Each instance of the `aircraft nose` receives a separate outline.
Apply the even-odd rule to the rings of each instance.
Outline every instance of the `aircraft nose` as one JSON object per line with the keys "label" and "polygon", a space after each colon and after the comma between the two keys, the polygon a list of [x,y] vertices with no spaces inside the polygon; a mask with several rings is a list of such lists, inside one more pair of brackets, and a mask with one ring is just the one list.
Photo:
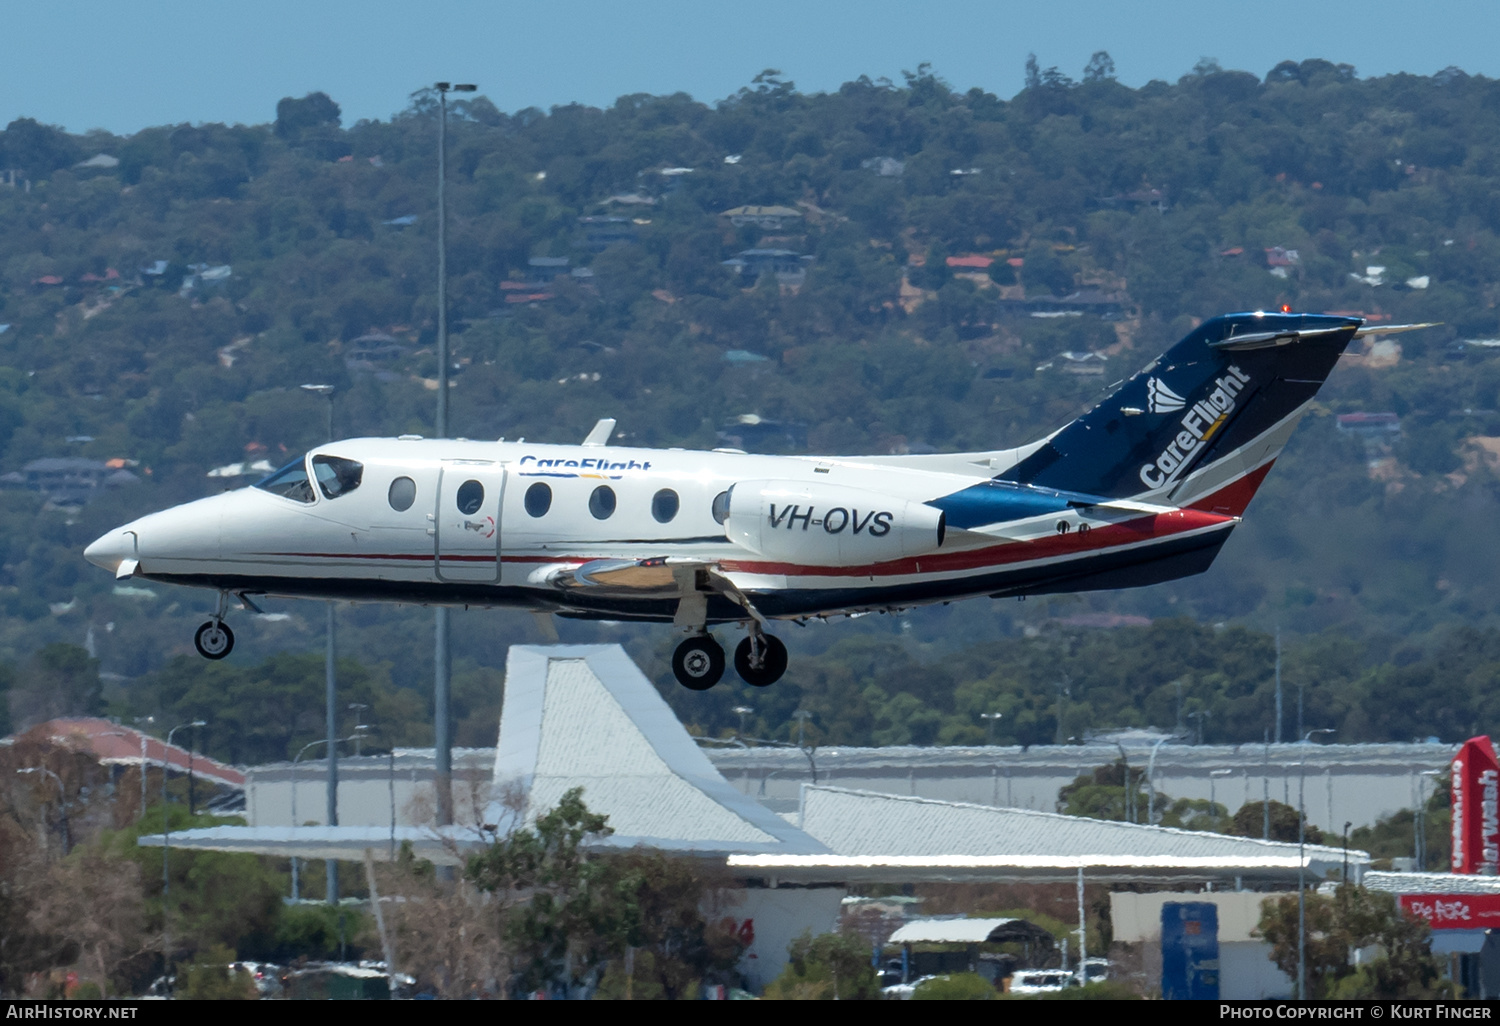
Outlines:
{"label": "aircraft nose", "polygon": [[89,562],[113,573],[117,571],[122,561],[128,558],[134,558],[138,547],[134,533],[120,528],[101,536],[85,548],[84,555]]}

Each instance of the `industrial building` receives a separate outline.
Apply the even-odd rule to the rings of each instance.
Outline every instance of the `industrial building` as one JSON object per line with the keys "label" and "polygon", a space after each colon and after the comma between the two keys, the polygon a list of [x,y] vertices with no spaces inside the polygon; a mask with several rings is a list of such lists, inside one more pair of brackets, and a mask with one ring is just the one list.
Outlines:
{"label": "industrial building", "polygon": [[[497,750],[462,752],[454,763],[458,826],[438,828],[424,815],[434,807],[426,752],[345,760],[341,763],[340,827],[319,826],[323,780],[319,768],[282,765],[251,770],[247,784],[251,825],[176,832],[170,842],[178,847],[342,859],[391,858],[404,840],[425,857],[452,864],[498,830],[531,822],[571,787],[582,787],[590,809],[607,814],[614,834],[598,843],[618,849],[644,845],[714,862],[741,884],[724,895],[714,914],[753,922],[753,938],[739,965],[748,986],[762,988],[785,966],[788,942],[803,932],[835,929],[844,897],[868,886],[958,881],[1110,884],[1166,888],[1185,894],[1290,890],[1301,875],[1318,880],[1343,865],[1343,850],[1063,816],[1053,812],[850,787],[850,776],[798,783],[796,807],[778,813],[746,791],[744,773],[728,779],[678,721],[652,684],[617,646],[512,647]],[[1284,992],[1284,978],[1269,977],[1258,969],[1244,989],[1227,980],[1225,992],[1257,997]],[[1365,853],[1348,852],[1355,874],[1369,865]],[[290,813],[294,773],[299,812]]]}

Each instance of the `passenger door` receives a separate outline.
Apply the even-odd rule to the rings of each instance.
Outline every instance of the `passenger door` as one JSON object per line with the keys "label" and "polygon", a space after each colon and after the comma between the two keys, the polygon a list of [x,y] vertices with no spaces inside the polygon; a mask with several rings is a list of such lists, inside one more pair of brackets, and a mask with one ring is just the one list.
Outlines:
{"label": "passenger door", "polygon": [[441,467],[434,520],[436,527],[435,565],[439,580],[461,582],[496,582],[499,576],[500,512],[505,480],[504,464],[492,461],[472,460],[445,460]]}

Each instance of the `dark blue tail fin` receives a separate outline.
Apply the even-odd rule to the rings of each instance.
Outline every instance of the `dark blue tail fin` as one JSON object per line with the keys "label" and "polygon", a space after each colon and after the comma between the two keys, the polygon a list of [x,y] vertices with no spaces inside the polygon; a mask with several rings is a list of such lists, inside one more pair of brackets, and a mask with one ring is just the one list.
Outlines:
{"label": "dark blue tail fin", "polygon": [[1310,314],[1240,313],[1209,319],[1087,414],[1063,428],[1038,450],[999,476],[1003,479],[1053,489],[1116,498],[1144,496],[1183,506],[1249,477],[1249,494],[1234,496],[1226,510],[1238,516],[1267,467],[1284,445],[1298,416],[1317,392],[1363,321],[1355,318]]}

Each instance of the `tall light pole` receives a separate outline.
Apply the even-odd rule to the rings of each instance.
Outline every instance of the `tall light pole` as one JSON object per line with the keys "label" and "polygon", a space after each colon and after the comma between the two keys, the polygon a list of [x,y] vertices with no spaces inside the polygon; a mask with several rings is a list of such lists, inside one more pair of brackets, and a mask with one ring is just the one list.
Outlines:
{"label": "tall light pole", "polygon": [[[1305,949],[1306,931],[1305,906],[1306,865],[1304,853],[1305,843],[1305,756],[1298,762],[1299,772],[1298,842],[1299,852],[1298,879],[1298,967],[1297,996],[1299,1000],[1307,1000],[1306,981],[1306,953]],[[1336,731],[1332,728],[1320,728],[1307,731],[1302,740],[1303,745],[1308,743],[1314,734],[1331,734]]]}
{"label": "tall light pole", "polygon": [[742,739],[745,733],[745,725],[746,717],[754,711],[752,707],[741,705],[733,707],[732,711],[738,715],[739,719],[739,729],[738,736]]}
{"label": "tall light pole", "polygon": [[999,712],[985,712],[979,714],[981,719],[987,721],[987,746],[994,746],[994,740],[995,726],[998,721],[1003,718],[1003,714]]}
{"label": "tall light pole", "polygon": [[154,716],[137,717],[134,721],[137,725],[141,751],[140,780],[140,809],[137,817],[138,821],[143,817],[147,803],[148,736],[140,727],[146,724],[155,724]]}
{"label": "tall light pole", "polygon": [[1155,793],[1154,778],[1154,764],[1159,748],[1165,743],[1173,738],[1169,736],[1161,738],[1153,744],[1148,759],[1147,777],[1148,795],[1148,812],[1147,825],[1154,825],[1154,797]]}
{"label": "tall light pole", "polygon": [[1121,743],[1116,742],[1116,746],[1120,752],[1123,771],[1124,793],[1124,813],[1126,822],[1134,822],[1133,807],[1131,788],[1131,772],[1126,752]]}
{"label": "tall light pole", "polygon": [[[449,91],[469,93],[476,91],[477,85],[437,82],[434,86],[439,95],[438,170],[437,202],[438,210],[438,400],[435,436],[441,439],[448,437],[449,374],[450,364],[448,343],[446,305],[446,97]],[[437,795],[437,817],[439,825],[450,825],[453,820],[451,784],[450,659],[450,620],[448,608],[439,604],[435,610],[435,678],[434,701],[435,731],[435,784]]]}
{"label": "tall light pole", "polygon": [[178,729],[193,728],[204,726],[207,722],[200,720],[195,720],[172,727],[169,731],[164,744],[162,784],[163,822],[163,912],[164,958],[170,966],[169,901],[170,884],[169,863],[170,835],[170,819],[167,789],[170,748],[173,736]]}
{"label": "tall light pole", "polygon": [[[334,601],[327,601],[326,607],[325,650],[325,708],[327,753],[326,794],[326,817],[328,826],[338,826],[338,758],[337,749],[336,618]],[[327,384],[302,384],[301,389],[327,399],[326,441],[333,442],[333,398],[335,386]],[[338,901],[338,873],[336,859],[328,859],[325,863],[328,902],[332,904]]]}
{"label": "tall light pole", "polygon": [[1211,813],[1216,803],[1216,779],[1232,775],[1232,769],[1222,768],[1210,771],[1210,797]]}

